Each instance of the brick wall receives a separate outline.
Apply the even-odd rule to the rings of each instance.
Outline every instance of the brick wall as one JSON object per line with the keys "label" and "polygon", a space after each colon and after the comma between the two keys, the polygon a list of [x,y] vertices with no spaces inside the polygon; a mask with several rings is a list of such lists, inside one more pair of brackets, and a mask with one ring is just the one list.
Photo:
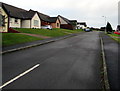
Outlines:
{"label": "brick wall", "polygon": [[61,23],[60,28],[73,30],[73,29],[72,25],[68,24],[62,24]]}

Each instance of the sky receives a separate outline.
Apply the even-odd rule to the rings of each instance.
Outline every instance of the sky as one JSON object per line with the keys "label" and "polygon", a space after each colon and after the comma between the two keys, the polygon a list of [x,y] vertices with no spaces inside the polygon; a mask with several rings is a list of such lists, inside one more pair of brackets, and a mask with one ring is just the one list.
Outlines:
{"label": "sky", "polygon": [[[110,22],[113,28],[113,29],[117,29],[116,28],[118,24],[118,3],[120,0],[0,0],[0,2],[3,2],[14,6],[28,10],[30,9],[41,12],[42,13],[46,14],[52,17],[54,17],[58,15],[64,16],[70,20],[77,20],[79,22],[86,22],[89,28],[90,27],[95,27],[97,28],[104,27],[107,22]],[[105,18],[106,17],[106,21],[105,23]],[[105,16],[105,17],[101,17],[104,16]]]}

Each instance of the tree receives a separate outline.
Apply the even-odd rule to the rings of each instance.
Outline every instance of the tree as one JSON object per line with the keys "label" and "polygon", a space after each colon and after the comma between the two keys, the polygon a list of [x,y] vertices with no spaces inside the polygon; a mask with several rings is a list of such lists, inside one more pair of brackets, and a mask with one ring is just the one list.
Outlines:
{"label": "tree", "polygon": [[111,33],[113,30],[111,25],[108,21],[107,23],[106,30],[107,33]]}

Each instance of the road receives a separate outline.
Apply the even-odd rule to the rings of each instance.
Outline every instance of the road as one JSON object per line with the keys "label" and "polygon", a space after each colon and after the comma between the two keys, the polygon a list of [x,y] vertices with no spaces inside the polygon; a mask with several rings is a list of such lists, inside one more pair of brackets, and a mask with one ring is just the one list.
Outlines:
{"label": "road", "polygon": [[100,54],[100,50],[101,48],[100,43],[99,32],[95,31],[94,32],[90,32],[82,33],[77,36],[62,40],[48,44],[36,47],[7,54],[3,55],[3,84],[9,81],[17,76],[22,73],[38,64],[40,64],[40,65],[31,71],[19,78],[2,88],[5,89],[101,89],[101,85],[100,80],[101,80],[100,71],[101,61]]}

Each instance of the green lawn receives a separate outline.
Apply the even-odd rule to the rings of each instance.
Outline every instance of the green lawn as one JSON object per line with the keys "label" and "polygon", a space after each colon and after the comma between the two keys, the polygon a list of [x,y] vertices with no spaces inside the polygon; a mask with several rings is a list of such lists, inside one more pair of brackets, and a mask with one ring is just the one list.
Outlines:
{"label": "green lawn", "polygon": [[[46,30],[48,29],[34,29],[20,28],[15,28],[15,30],[17,30],[23,33],[38,34],[39,35],[51,37],[55,37],[67,35],[73,33],[77,33],[83,31],[79,29],[80,30],[74,30],[60,29]],[[2,36],[2,40],[3,38],[2,43],[3,45],[1,46],[9,46],[19,44],[33,41],[37,40],[41,40],[41,38],[29,36],[28,35],[24,35],[17,33],[3,33]]]}
{"label": "green lawn", "polygon": [[19,44],[33,41],[37,40],[41,40],[41,38],[34,37],[20,34],[18,33],[3,33],[2,36],[2,46],[9,46]]}
{"label": "green lawn", "polygon": [[113,36],[120,37],[120,35],[112,33],[112,34],[109,35]]}
{"label": "green lawn", "polygon": [[115,40],[120,43],[120,35],[118,35],[113,33],[111,34],[107,34],[110,36]]}
{"label": "green lawn", "polygon": [[77,33],[83,31],[81,30],[74,30],[60,29],[54,29],[50,30],[46,29],[34,29],[20,28],[16,28],[14,29],[24,33],[36,34],[45,36],[54,37],[62,36],[67,35],[71,33]]}

